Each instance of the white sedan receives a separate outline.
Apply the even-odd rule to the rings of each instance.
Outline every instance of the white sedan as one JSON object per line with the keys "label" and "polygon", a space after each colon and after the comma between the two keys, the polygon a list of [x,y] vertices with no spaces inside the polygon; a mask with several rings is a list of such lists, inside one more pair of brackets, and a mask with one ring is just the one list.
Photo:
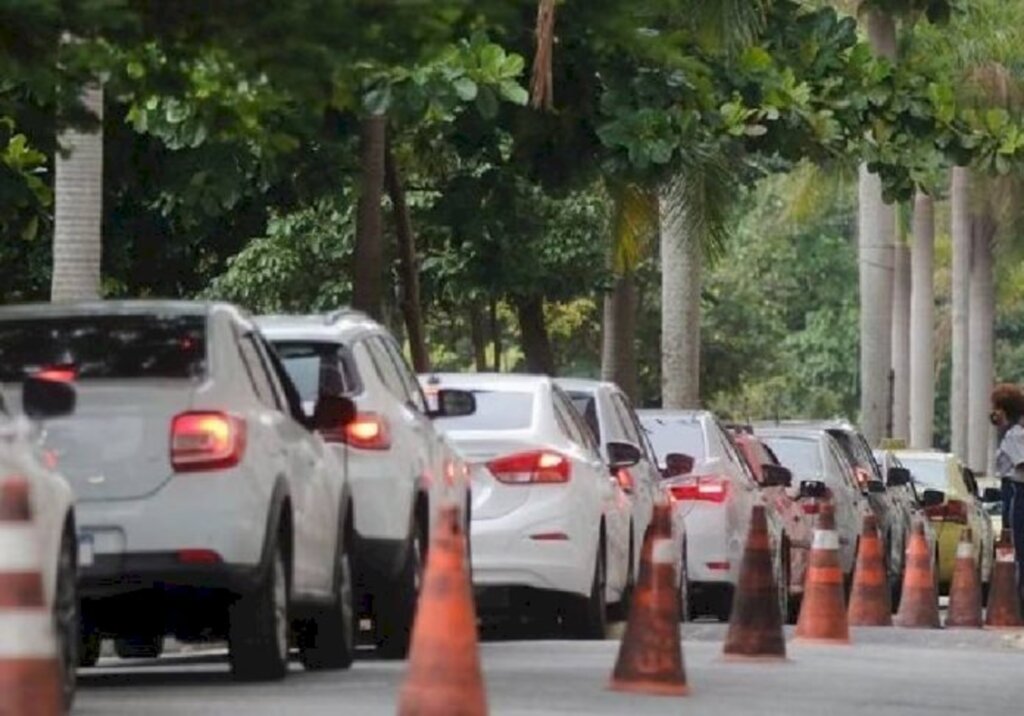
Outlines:
{"label": "white sedan", "polygon": [[40,422],[30,422],[26,415],[37,421],[69,413],[73,410],[75,395],[73,388],[61,382],[34,379],[25,382],[22,392],[23,415],[11,417],[0,395],[0,488],[14,480],[27,480],[35,530],[42,560],[42,574],[46,601],[53,611],[55,631],[62,670],[62,684],[65,703],[69,708],[75,692],[78,645],[79,613],[76,586],[78,560],[73,495],[69,485],[53,468],[55,464],[52,454],[42,449],[44,430],[40,428]]}
{"label": "white sedan", "polygon": [[[604,638],[607,624],[607,604],[619,602],[629,592],[629,542],[630,506],[599,453],[594,436],[566,394],[547,377],[514,375],[448,374],[421,377],[428,392],[450,387],[474,393],[477,413],[469,416],[437,420],[470,464],[472,487],[471,529],[473,582],[481,594],[480,609],[502,608],[542,617],[559,616],[563,628],[574,638]],[[633,465],[610,466],[616,469]]]}

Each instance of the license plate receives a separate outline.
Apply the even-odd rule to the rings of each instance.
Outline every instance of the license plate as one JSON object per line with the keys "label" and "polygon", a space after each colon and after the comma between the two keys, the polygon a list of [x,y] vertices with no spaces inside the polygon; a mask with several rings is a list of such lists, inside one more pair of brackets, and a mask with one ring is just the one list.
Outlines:
{"label": "license plate", "polygon": [[79,566],[86,567],[93,566],[95,559],[93,536],[89,535],[80,535],[78,542],[78,560]]}

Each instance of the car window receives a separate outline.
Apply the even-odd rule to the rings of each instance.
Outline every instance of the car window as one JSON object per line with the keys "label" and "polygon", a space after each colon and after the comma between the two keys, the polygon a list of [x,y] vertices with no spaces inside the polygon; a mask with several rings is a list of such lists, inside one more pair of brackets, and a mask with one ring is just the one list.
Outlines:
{"label": "car window", "polygon": [[403,384],[407,402],[422,413],[427,413],[426,401],[418,381],[394,340],[387,338],[379,338],[385,350],[392,362],[399,379]]}
{"label": "car window", "polygon": [[627,439],[638,447],[642,447],[642,440],[639,431],[633,421],[633,416],[632,411],[628,406],[623,398],[620,394],[615,393],[611,396],[613,405],[617,415],[619,423]]}
{"label": "car window", "polygon": [[596,397],[594,394],[577,391],[571,391],[568,394],[573,405],[576,409],[583,417],[588,427],[599,442],[605,442],[606,440],[601,428],[598,415]]}
{"label": "car window", "polygon": [[765,436],[763,440],[778,458],[781,464],[791,470],[796,479],[821,479],[824,473],[821,451],[817,440],[810,438],[787,437]]}
{"label": "car window", "polygon": [[910,470],[914,484],[923,488],[944,491],[950,490],[949,475],[945,460],[937,459],[921,459],[904,457],[902,460],[905,467]]}
{"label": "car window", "polygon": [[581,446],[592,447],[594,443],[586,435],[591,431],[583,425],[571,403],[559,389],[555,388],[552,392],[552,396],[555,407],[556,414],[560,414],[560,419],[567,436]]}
{"label": "car window", "polygon": [[671,453],[680,453],[690,455],[696,461],[705,460],[708,452],[702,427],[697,419],[647,416],[640,419],[649,437],[659,464],[664,466],[665,456]]}
{"label": "car window", "polygon": [[632,437],[631,438],[640,449],[648,461],[655,462],[655,454],[646,430],[640,422],[638,417],[629,400],[624,394],[616,393],[614,398],[617,398],[622,410],[626,424],[630,429],[629,433]]}
{"label": "car window", "polygon": [[476,399],[476,410],[473,414],[465,416],[436,418],[435,422],[446,431],[492,431],[496,432],[528,429],[533,422],[534,396],[533,392],[499,391],[476,389],[469,389]]}
{"label": "car window", "polygon": [[338,396],[354,394],[354,387],[341,355],[342,349],[339,344],[323,342],[275,342],[274,346],[292,382],[295,386],[306,408],[307,413],[311,413],[311,405],[323,394]]}
{"label": "car window", "polygon": [[264,361],[260,355],[251,333],[243,333],[236,339],[242,360],[255,393],[260,401],[269,408],[281,409]]}
{"label": "car window", "polygon": [[732,438],[716,420],[714,428],[717,432],[722,443],[725,454],[740,470],[743,476],[751,483],[756,483],[756,480],[746,459],[740,453]]}
{"label": "car window", "polygon": [[47,369],[58,367],[73,370],[77,381],[96,379],[192,379],[204,376],[207,369],[207,329],[205,316],[153,315],[79,316],[0,321],[0,382],[19,383],[26,377]]}
{"label": "car window", "polygon": [[861,492],[861,488],[854,472],[854,463],[849,458],[834,442],[827,442],[826,456],[829,462],[830,472],[835,472],[840,475],[849,488],[856,492]]}
{"label": "car window", "polygon": [[406,386],[399,375],[394,363],[388,355],[387,350],[382,340],[375,336],[362,341],[370,356],[378,375],[385,386],[392,395],[403,403],[408,402],[409,398]]}
{"label": "car window", "polygon": [[282,396],[290,414],[295,421],[307,427],[309,425],[300,395],[276,351],[260,335],[257,341],[262,355],[267,359],[270,375],[278,391],[278,395]]}

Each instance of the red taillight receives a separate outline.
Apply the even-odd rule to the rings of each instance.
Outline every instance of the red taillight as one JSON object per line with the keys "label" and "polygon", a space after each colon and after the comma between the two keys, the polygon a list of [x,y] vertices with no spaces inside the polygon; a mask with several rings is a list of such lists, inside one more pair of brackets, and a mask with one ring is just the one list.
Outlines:
{"label": "red taillight", "polygon": [[178,561],[183,564],[198,565],[207,565],[218,564],[222,561],[220,556],[216,551],[205,549],[185,549],[177,551],[177,555]]}
{"label": "red taillight", "polygon": [[77,369],[73,366],[63,366],[54,366],[43,368],[35,372],[33,377],[42,380],[54,382],[70,383],[74,382],[77,376]]}
{"label": "red taillight", "polygon": [[629,470],[625,468],[621,468],[616,473],[616,480],[621,489],[625,492],[631,494],[635,488],[635,479]]}
{"label": "red taillight", "polygon": [[376,413],[368,412],[359,412],[354,420],[344,428],[344,442],[353,447],[369,450],[388,450],[391,446],[391,437],[388,423],[385,417]]}
{"label": "red taillight", "polygon": [[245,449],[246,437],[246,423],[240,418],[220,412],[192,412],[179,415],[173,419],[171,435],[171,462],[174,469],[179,472],[222,469],[234,466],[240,462]]}
{"label": "red taillight", "polygon": [[820,510],[820,504],[814,500],[809,501],[805,501],[800,504],[804,513],[810,515],[815,515],[819,514]]}
{"label": "red taillight", "polygon": [[729,490],[729,483],[728,478],[716,476],[705,476],[703,477],[690,478],[679,484],[670,486],[669,490],[672,497],[677,501],[707,501],[717,503],[723,503],[727,498]]}
{"label": "red taillight", "polygon": [[967,507],[966,503],[960,500],[951,499],[943,504],[929,507],[924,510],[926,515],[932,520],[962,524],[967,524]]}
{"label": "red taillight", "polygon": [[493,460],[486,465],[498,481],[508,484],[564,483],[569,481],[571,473],[571,463],[569,459],[558,453],[550,451],[533,451],[506,456]]}

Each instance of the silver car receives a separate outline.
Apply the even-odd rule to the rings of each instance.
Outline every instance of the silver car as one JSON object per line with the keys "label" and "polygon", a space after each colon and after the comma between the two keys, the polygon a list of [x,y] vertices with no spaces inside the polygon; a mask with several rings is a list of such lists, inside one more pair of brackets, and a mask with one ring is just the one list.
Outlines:
{"label": "silver car", "polygon": [[[639,412],[641,422],[649,436],[661,466],[670,479],[666,483],[672,497],[675,510],[682,513],[685,520],[687,540],[687,563],[690,582],[690,616],[710,614],[724,621],[729,618],[736,583],[754,506],[766,504],[758,484],[728,433],[710,411],[682,411],[646,410]],[[772,543],[781,614],[788,614],[789,578],[783,528],[774,512],[767,510],[770,538]]]}

